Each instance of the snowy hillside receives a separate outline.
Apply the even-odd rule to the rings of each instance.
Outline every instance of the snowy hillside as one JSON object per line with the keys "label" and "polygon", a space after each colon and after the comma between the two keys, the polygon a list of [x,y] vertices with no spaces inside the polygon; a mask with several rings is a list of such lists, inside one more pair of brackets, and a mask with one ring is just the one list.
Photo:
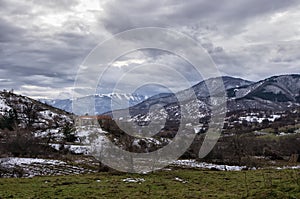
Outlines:
{"label": "snowy hillside", "polygon": [[290,101],[299,102],[300,88],[300,75],[284,75],[280,76],[275,76],[258,82],[250,86],[235,89],[233,97],[240,98],[244,97],[251,98],[257,97],[260,98],[272,101]]}
{"label": "snowy hillside", "polygon": [[[228,77],[222,77],[228,98],[227,107],[227,111],[246,110],[252,109],[265,110],[285,110],[290,108],[299,107],[300,97],[300,75],[283,75],[281,76],[275,76],[255,83],[243,79]],[[197,102],[188,95],[188,89],[179,92],[175,94],[161,94],[151,97],[144,101],[130,108],[130,112],[131,116],[134,120],[147,121],[153,120],[161,118],[166,118],[177,121],[180,117],[180,111],[178,107],[179,103],[176,96],[180,96],[185,101],[184,104],[185,110],[188,110],[189,115],[193,118],[197,117],[200,119],[210,115],[210,99],[207,84],[214,90],[212,92],[218,91],[218,87],[215,77],[202,82],[192,87],[198,99]],[[160,108],[156,111],[149,113],[149,108],[159,105],[165,108]]]}
{"label": "snowy hillside", "polygon": [[[196,103],[204,104],[202,103],[207,104],[208,102],[209,91],[208,90],[207,85],[210,85],[211,88],[213,88],[214,92],[218,91],[219,89],[218,85],[216,83],[217,78],[213,78],[206,80],[199,83],[195,85],[189,89],[184,90],[177,93],[176,94],[164,93],[153,96],[138,104],[132,107],[131,106],[132,114],[135,115],[141,113],[146,113],[151,106],[159,104],[159,105],[166,106],[172,106],[177,103],[178,104],[177,96],[181,97],[180,98],[188,101],[192,99],[190,95],[189,97],[190,89],[192,89],[199,100],[200,101]],[[222,77],[223,83],[224,81],[224,86],[226,90],[242,86],[250,85],[252,82],[238,78],[229,77],[225,76],[227,77]],[[203,105],[201,105],[202,107],[203,109]]]}
{"label": "snowy hillside", "polygon": [[0,118],[10,119],[14,121],[19,128],[24,128],[31,129],[35,132],[41,132],[45,130],[49,131],[53,130],[58,131],[58,129],[63,127],[67,124],[73,124],[73,115],[62,110],[52,107],[48,105],[24,96],[19,95],[6,91],[2,91],[0,94]]}
{"label": "snowy hillside", "polygon": [[[215,93],[220,89],[219,86],[218,82],[219,78],[211,78],[194,85],[192,88],[198,98],[202,98],[210,96],[210,94],[208,88],[208,87],[212,89],[210,92],[213,93]],[[223,76],[222,78],[221,76],[224,86],[225,90],[236,88],[244,86],[247,86],[253,83],[253,82],[239,78],[236,78],[227,76]],[[183,91],[182,91],[183,93],[185,92]]]}
{"label": "snowy hillside", "polygon": [[278,76],[271,77],[248,86],[241,87],[228,90],[228,95],[230,98],[228,106],[232,110],[243,110],[251,108],[260,109],[264,109],[275,110],[277,109],[284,110],[288,108],[295,107],[299,106],[300,100],[300,75],[284,75]]}

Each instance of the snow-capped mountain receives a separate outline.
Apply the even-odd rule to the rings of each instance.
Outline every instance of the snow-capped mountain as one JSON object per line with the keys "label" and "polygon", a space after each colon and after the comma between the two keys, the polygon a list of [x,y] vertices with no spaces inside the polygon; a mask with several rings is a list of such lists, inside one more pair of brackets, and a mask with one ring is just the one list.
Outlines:
{"label": "snow-capped mountain", "polygon": [[[118,109],[121,109],[136,105],[137,104],[147,99],[147,97],[139,94],[126,94],[116,93],[112,93],[110,94],[97,94],[83,97],[75,99],[74,100],[78,100],[78,102],[82,102],[83,103],[93,101],[95,101],[95,110],[96,114],[100,114],[111,111],[112,109],[112,103],[115,103],[114,102],[118,104]],[[72,99],[59,99],[55,100],[39,100],[50,105],[57,108],[70,112],[72,112],[72,105],[73,101]]]}
{"label": "snow-capped mountain", "polygon": [[[258,82],[252,82],[238,78],[228,77],[222,77],[224,84],[224,86],[228,96],[227,111],[246,110],[250,109],[267,110],[285,110],[294,107],[300,107],[300,75],[282,75],[280,76],[274,76]],[[165,110],[168,114],[168,118],[172,120],[178,120],[180,117],[180,113],[179,104],[176,96],[183,96],[185,109],[193,116],[207,116],[210,108],[210,99],[208,90],[206,85],[210,85],[210,87],[218,91],[218,88],[215,83],[216,78],[212,78],[191,87],[198,99],[197,103],[187,94],[188,89],[179,92],[175,94],[162,94],[156,95],[130,108],[131,117],[137,118],[138,116],[142,120],[152,118],[159,118]],[[155,105],[163,106],[163,108],[159,108],[156,112],[148,113],[150,108]]]}

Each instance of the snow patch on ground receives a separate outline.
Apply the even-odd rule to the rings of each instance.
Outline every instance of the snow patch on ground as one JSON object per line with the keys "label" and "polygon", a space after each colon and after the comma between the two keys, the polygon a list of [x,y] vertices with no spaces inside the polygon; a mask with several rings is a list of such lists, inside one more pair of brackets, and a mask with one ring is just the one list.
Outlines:
{"label": "snow patch on ground", "polygon": [[240,122],[240,123],[244,120],[248,121],[246,122],[252,122],[250,123],[256,122],[261,123],[265,120],[268,120],[270,122],[274,122],[275,120],[280,118],[282,116],[278,115],[271,115],[268,117],[260,117],[256,115],[250,114],[252,115],[244,116],[246,117],[241,117],[239,118]]}
{"label": "snow patch on ground", "polygon": [[276,167],[277,170],[290,169],[300,169],[300,165],[295,165],[297,166],[286,166],[280,167]]}
{"label": "snow patch on ground", "polygon": [[[240,171],[244,169],[248,169],[254,170],[258,169],[254,167],[253,168],[249,168],[245,166],[237,166],[221,165],[209,163],[201,162],[199,162],[195,160],[189,159],[191,160],[177,160],[172,163],[171,166],[185,167],[188,168],[198,168],[209,169],[213,169],[225,171]],[[296,165],[294,166],[290,166],[274,167],[271,168],[281,170],[284,169],[300,169],[300,165]]]}
{"label": "snow patch on ground", "polygon": [[2,115],[6,112],[4,111],[8,111],[12,108],[8,106],[3,99],[0,98],[0,114],[2,114]]}
{"label": "snow patch on ground", "polygon": [[177,160],[171,164],[174,166],[178,166],[182,167],[195,168],[212,169],[232,171],[240,171],[247,168],[246,166],[236,166],[220,165],[209,163],[202,162],[198,162],[195,160]]}
{"label": "snow patch on ground", "polygon": [[127,179],[123,179],[122,181],[128,183],[137,183],[142,184],[140,183],[145,182],[145,179],[143,178],[125,178]]}
{"label": "snow patch on ground", "polygon": [[178,177],[175,177],[175,181],[178,181],[184,184],[188,182],[188,181],[182,179]]}
{"label": "snow patch on ground", "polygon": [[2,158],[1,157],[0,162],[2,166],[7,166],[9,167],[17,165],[18,166],[22,166],[24,164],[31,164],[35,163],[42,164],[55,164],[57,165],[62,164],[66,164],[66,163],[61,161],[55,160],[42,159],[32,158]]}
{"label": "snow patch on ground", "polygon": [[[71,145],[65,144],[63,147],[64,149],[68,149],[71,152],[75,154],[80,154],[89,155],[91,150],[91,146],[83,145]],[[62,148],[62,145],[60,144],[49,144],[51,147],[57,150],[60,150]]]}

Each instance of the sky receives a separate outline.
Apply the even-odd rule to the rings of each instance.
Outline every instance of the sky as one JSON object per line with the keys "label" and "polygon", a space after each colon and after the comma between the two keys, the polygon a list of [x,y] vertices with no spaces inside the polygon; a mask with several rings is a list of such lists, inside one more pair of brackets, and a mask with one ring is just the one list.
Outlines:
{"label": "sky", "polygon": [[[104,0],[51,0],[47,1],[27,0],[0,0],[0,89],[14,89],[15,92],[35,98],[69,98],[74,91],[74,83],[79,73],[87,66],[83,65],[87,57],[96,46],[120,33],[136,28],[155,27],[166,28],[184,34],[198,42],[215,64],[221,75],[235,76],[254,81],[260,80],[275,75],[283,74],[300,73],[300,1],[294,0],[226,0],[222,1],[208,0],[192,0],[188,1],[172,0],[151,1],[139,0],[124,1]],[[157,49],[139,49],[116,57],[109,67],[104,81],[98,87],[97,92],[102,93],[109,92],[114,85],[126,70],[128,78],[122,83],[128,85],[143,85],[146,76],[154,79],[169,88],[177,90],[183,89],[187,86],[172,76],[164,66],[168,66],[185,77],[193,84],[201,80],[194,72],[190,63],[172,52],[167,52]],[[123,41],[107,47],[107,52],[113,52],[125,45],[131,46],[140,40],[133,39],[129,41]],[[131,68],[146,64],[143,70],[138,70],[128,74]],[[150,94],[161,90],[157,87],[149,90]],[[118,88],[117,92],[127,92],[125,85],[123,90]],[[85,89],[81,87],[76,90]]]}

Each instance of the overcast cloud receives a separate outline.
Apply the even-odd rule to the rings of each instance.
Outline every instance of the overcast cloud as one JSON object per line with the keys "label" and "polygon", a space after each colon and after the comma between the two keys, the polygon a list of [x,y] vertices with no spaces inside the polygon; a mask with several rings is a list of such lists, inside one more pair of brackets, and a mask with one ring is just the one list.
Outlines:
{"label": "overcast cloud", "polygon": [[[19,93],[37,98],[45,97],[52,98],[61,98],[68,97],[72,90],[77,71],[87,55],[97,44],[109,38],[113,35],[132,28],[139,28],[151,26],[167,28],[184,33],[198,41],[209,54],[223,75],[240,77],[250,80],[258,80],[274,75],[290,73],[300,73],[300,2],[296,0],[251,0],[247,1],[231,0],[222,1],[200,0],[183,1],[175,0],[150,1],[138,0],[125,1],[73,0],[54,0],[46,1],[28,0],[24,1],[14,0],[0,0],[0,89],[13,89]],[[198,81],[193,72],[190,65],[171,53],[149,50],[143,50],[119,57],[113,64],[107,79],[113,81],[114,74],[120,74],[126,68],[143,64],[171,65],[178,71],[186,76],[190,76],[190,80],[193,84]],[[129,75],[128,85],[144,81],[141,71]],[[167,73],[161,72],[161,84],[165,80],[167,85],[172,85],[178,89],[183,89],[179,83],[169,78],[163,78]],[[113,86],[108,80],[107,85],[100,85],[98,92],[107,92],[106,87]],[[116,49],[119,45],[112,46],[108,51]]]}

